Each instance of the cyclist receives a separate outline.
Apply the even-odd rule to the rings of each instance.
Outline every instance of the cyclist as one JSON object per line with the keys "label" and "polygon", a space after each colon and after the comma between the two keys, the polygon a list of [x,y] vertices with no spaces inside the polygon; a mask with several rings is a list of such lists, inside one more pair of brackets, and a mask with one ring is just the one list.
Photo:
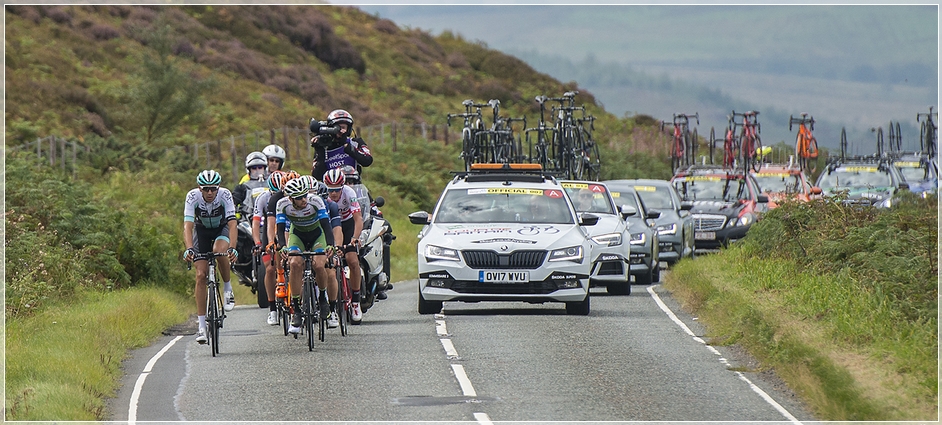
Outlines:
{"label": "cyclist", "polygon": [[[297,178],[286,183],[283,192],[285,197],[279,200],[276,207],[276,219],[278,231],[277,238],[279,246],[286,247],[288,252],[309,251],[331,253],[334,240],[325,206],[319,197],[311,193],[305,179]],[[302,313],[300,308],[301,280],[305,260],[299,256],[291,256],[289,260],[289,285],[291,296],[291,304],[295,311],[287,332],[298,334],[302,323]],[[326,318],[329,314],[329,306],[326,293],[328,280],[328,274],[325,268],[327,257],[320,254],[312,259],[315,278],[319,292],[317,297],[321,316]],[[290,221],[291,227],[285,240],[285,228]]]}
{"label": "cyclist", "polygon": [[[267,225],[268,213],[267,206],[273,193],[280,193],[283,187],[286,173],[276,169],[268,178],[266,184],[267,190],[261,193],[256,200],[252,222],[252,233],[254,244],[253,254],[258,254],[263,251],[263,247],[268,245],[270,239]],[[266,265],[264,280],[266,292],[268,297],[270,310],[267,323],[273,326],[278,324],[278,317],[275,302],[275,288],[277,272],[281,267],[280,262],[277,263],[277,267],[271,267],[271,253],[266,250],[262,256],[262,263]]]}
{"label": "cyclist", "polygon": [[[343,236],[341,225],[341,217],[338,204],[328,197],[328,187],[322,182],[318,181],[311,176],[301,176],[306,179],[311,189],[310,192],[315,194],[321,198],[324,202],[327,210],[330,224],[335,241],[342,240]],[[327,319],[327,324],[328,328],[336,328],[339,324],[339,318],[336,312],[337,296],[339,287],[335,273],[328,273],[328,297],[330,309],[330,313]]]}
{"label": "cyclist", "polygon": [[323,176],[328,170],[348,165],[355,167],[358,171],[362,172],[362,168],[370,166],[373,161],[370,150],[365,142],[355,132],[353,126],[354,122],[352,116],[345,110],[339,109],[331,112],[327,118],[327,127],[337,127],[340,131],[335,135],[320,132],[320,123],[312,118],[311,125],[311,130],[315,135],[311,140],[312,146],[316,149],[311,174],[315,176]]}
{"label": "cyclist", "polygon": [[362,311],[360,305],[361,274],[358,254],[359,238],[363,228],[363,221],[356,193],[351,187],[345,185],[345,176],[341,168],[333,168],[324,174],[323,181],[328,189],[328,197],[338,204],[341,216],[342,240],[337,241],[340,245],[336,248],[342,252],[350,269],[350,283],[352,303],[351,323],[358,324],[362,321]]}
{"label": "cyclist", "polygon": [[[288,182],[301,176],[294,169],[283,173],[280,179],[271,181],[270,189],[271,193],[267,204],[262,204],[263,214],[265,221],[262,225],[267,229],[268,243],[265,250],[274,256],[279,235],[277,230],[276,215],[276,207],[278,202],[284,197],[284,193],[283,189]],[[274,262],[276,266],[275,269],[276,276],[273,282],[273,295],[278,282],[284,282],[284,270],[282,260],[277,258]],[[268,323],[277,325],[277,312],[273,316],[270,310]],[[272,259],[269,258],[269,265]]]}
{"label": "cyclist", "polygon": [[[230,190],[220,187],[221,175],[214,170],[202,170],[196,178],[198,187],[188,192],[185,199],[183,236],[186,249],[183,256],[186,261],[193,261],[196,255],[211,252],[221,253],[228,252],[228,257],[219,257],[219,268],[224,286],[224,310],[231,311],[234,307],[235,303],[230,280],[230,263],[238,253],[231,246],[229,236],[235,235],[236,229],[235,208]],[[204,260],[197,260],[196,267],[195,299],[197,304],[198,324],[197,342],[203,344],[207,342],[205,317],[206,313],[208,262]]]}

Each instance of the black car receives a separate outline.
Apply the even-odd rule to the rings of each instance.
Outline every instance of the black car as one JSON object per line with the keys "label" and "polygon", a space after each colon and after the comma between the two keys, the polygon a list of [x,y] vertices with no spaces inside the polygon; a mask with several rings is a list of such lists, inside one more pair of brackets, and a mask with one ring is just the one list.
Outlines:
{"label": "black car", "polygon": [[708,167],[698,167],[694,166],[681,171],[670,180],[683,200],[693,202],[691,213],[694,223],[694,235],[696,250],[716,250],[744,237],[752,224],[758,220],[762,213],[768,210],[769,197],[761,192],[755,179],[751,174]]}

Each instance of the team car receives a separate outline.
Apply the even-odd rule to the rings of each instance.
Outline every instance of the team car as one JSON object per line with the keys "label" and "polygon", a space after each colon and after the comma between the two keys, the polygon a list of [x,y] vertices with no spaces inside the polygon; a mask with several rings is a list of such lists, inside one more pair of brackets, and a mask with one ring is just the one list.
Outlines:
{"label": "team car", "polygon": [[631,248],[630,261],[630,274],[635,277],[634,283],[646,285],[660,281],[659,254],[659,238],[655,220],[660,217],[660,212],[649,210],[635,190],[633,186],[610,183],[608,187],[611,194],[622,215],[628,224],[631,237],[629,243]]}
{"label": "team car", "polygon": [[760,170],[750,172],[755,178],[762,192],[769,197],[768,209],[773,209],[781,202],[787,200],[794,200],[800,202],[806,202],[823,192],[820,188],[809,183],[805,174],[797,166],[791,166],[764,164]]}
{"label": "team car", "polygon": [[589,239],[587,227],[597,225],[599,217],[589,213],[577,214],[563,187],[552,175],[542,172],[538,164],[472,164],[471,171],[458,173],[445,187],[433,212],[418,211],[409,215],[411,223],[425,226],[420,230],[417,254],[419,281],[418,310],[419,314],[433,314],[442,310],[444,301],[478,302],[483,301],[520,301],[533,303],[564,302],[567,314],[588,315],[590,308],[589,285],[595,242]]}
{"label": "team car", "polygon": [[687,201],[682,201],[676,190],[668,180],[638,179],[636,180],[614,180],[604,182],[610,185],[628,185],[632,186],[648,209],[660,212],[660,216],[655,219],[656,227],[659,239],[659,260],[665,262],[669,266],[674,264],[683,258],[693,258],[695,248],[693,222],[690,211],[694,203]]}
{"label": "team car", "polygon": [[824,195],[839,195],[844,196],[843,202],[849,205],[882,208],[890,208],[895,201],[896,193],[901,190],[908,190],[909,186],[896,166],[886,158],[868,157],[858,157],[843,159],[835,159],[829,162],[826,170],[819,175],[817,184],[822,190]]}
{"label": "team car", "polygon": [[897,167],[909,185],[909,190],[923,197],[931,193],[937,193],[938,187],[938,171],[935,158],[931,159],[927,155],[912,154],[902,156],[892,163]]}
{"label": "team car", "polygon": [[708,167],[691,166],[675,175],[671,181],[683,200],[694,202],[691,212],[694,222],[696,250],[716,250],[744,237],[750,228],[768,208],[768,196],[760,193],[758,184],[751,174]]}
{"label": "team car", "polygon": [[631,252],[630,247],[631,234],[627,223],[616,207],[607,187],[602,183],[591,181],[560,181],[571,200],[577,213],[589,213],[599,216],[599,222],[594,226],[588,228],[590,239],[597,244],[592,261],[592,273],[590,277],[590,286],[605,286],[608,293],[615,295],[629,295],[631,291],[630,275],[629,270]]}

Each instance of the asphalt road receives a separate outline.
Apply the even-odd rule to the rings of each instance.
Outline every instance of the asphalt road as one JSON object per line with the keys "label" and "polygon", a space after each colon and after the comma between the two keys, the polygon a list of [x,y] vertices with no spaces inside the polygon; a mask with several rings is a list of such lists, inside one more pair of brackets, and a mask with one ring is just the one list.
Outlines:
{"label": "asphalt road", "polygon": [[567,316],[562,304],[490,303],[446,303],[442,315],[420,315],[416,312],[417,281],[398,282],[388,298],[365,314],[363,325],[351,326],[345,338],[336,329],[329,330],[325,341],[309,352],[304,338],[285,337],[281,328],[266,325],[267,310],[244,304],[229,313],[220,337],[220,355],[212,358],[209,347],[195,344],[193,322],[171,330],[152,346],[138,350],[124,364],[123,387],[109,404],[110,420],[134,423],[138,421],[467,421],[485,424],[503,421],[768,421],[791,423],[815,420],[771,371],[756,371],[757,364],[735,347],[712,347],[699,338],[704,332],[695,319],[684,313],[660,286],[634,286],[631,296],[612,296],[593,288],[590,316]]}

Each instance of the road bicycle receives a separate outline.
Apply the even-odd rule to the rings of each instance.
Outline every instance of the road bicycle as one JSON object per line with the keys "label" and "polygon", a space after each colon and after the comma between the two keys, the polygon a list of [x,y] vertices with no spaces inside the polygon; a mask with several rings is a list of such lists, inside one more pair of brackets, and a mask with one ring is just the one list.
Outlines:
{"label": "road bicycle", "polygon": [[876,128],[871,128],[871,132],[875,132],[876,136],[877,158],[885,158],[884,138],[883,127],[878,127]]}
{"label": "road bicycle", "polygon": [[583,117],[576,120],[577,134],[577,140],[575,146],[577,146],[576,157],[579,161],[575,165],[573,172],[576,179],[597,181],[601,179],[600,171],[601,167],[600,160],[599,148],[592,138],[591,130],[594,130],[594,122],[596,117],[590,115],[585,117],[585,111],[583,108]]}
{"label": "road bicycle", "polygon": [[688,114],[674,114],[671,122],[661,121],[660,128],[662,132],[667,124],[673,126],[673,134],[670,149],[670,154],[672,167],[672,171],[676,173],[682,168],[695,163],[695,147],[696,141],[695,137],[691,135],[689,128],[689,118],[695,118],[699,126],[699,119],[698,112],[692,115]]}
{"label": "road bicycle", "polygon": [[[565,178],[597,180],[600,176],[600,161],[598,147],[592,139],[591,131],[594,127],[595,117],[586,115],[585,106],[575,106],[574,98],[578,91],[565,92],[562,97],[545,99],[558,102],[560,106],[553,106],[552,111],[555,118],[552,143],[554,155],[554,168],[558,174]],[[578,119],[574,116],[574,111],[582,111],[582,117]]]}
{"label": "road bicycle", "polygon": [[740,148],[740,158],[743,164],[743,172],[747,174],[750,168],[755,171],[758,172],[762,164],[759,154],[762,147],[760,135],[760,125],[757,120],[758,111],[749,111],[742,113],[731,112],[733,117],[743,117],[739,138]]}
{"label": "road bicycle", "polygon": [[[534,97],[536,101],[539,105],[540,109],[540,120],[535,128],[524,128],[525,137],[528,150],[527,160],[531,163],[541,164],[543,170],[550,171],[555,171],[555,155],[552,142],[554,136],[555,128],[546,124],[545,117],[546,108],[545,103],[550,99],[543,95]],[[534,140],[531,140],[531,134]]]}
{"label": "road bicycle", "polygon": [[849,148],[846,132],[846,128],[842,127],[840,138],[841,158],[840,156],[841,161],[845,161],[847,156],[848,146]]}
{"label": "road bicycle", "polygon": [[935,158],[937,154],[937,134],[938,128],[935,120],[932,116],[938,117],[938,112],[933,112],[934,107],[930,105],[928,113],[917,113],[917,122],[921,122],[920,133],[920,148],[922,152],[925,152],[930,159]]}
{"label": "road bicycle", "polygon": [[302,334],[306,334],[309,351],[313,351],[315,343],[314,324],[317,323],[318,331],[316,338],[323,343],[325,339],[326,321],[327,317],[317,307],[317,288],[313,271],[312,258],[315,256],[322,256],[327,254],[322,251],[318,252],[304,251],[299,252],[295,251],[287,253],[289,257],[294,256],[301,256],[304,260],[304,265],[302,277],[302,297],[300,306],[302,315]]}
{"label": "road bicycle", "polygon": [[[287,261],[282,258],[282,273],[277,275],[276,279],[275,294],[276,312],[283,329],[284,336],[287,336],[290,319],[293,312],[290,302],[290,292],[287,285],[288,273]],[[272,251],[270,266],[275,267],[275,257],[281,255],[276,251]]]}
{"label": "road bicycle", "polygon": [[731,171],[735,169],[736,161],[739,157],[740,143],[740,139],[736,133],[737,123],[734,115],[728,115],[728,124],[723,142],[723,161],[722,165],[725,170]]}
{"label": "road bicycle", "polygon": [[[213,358],[219,353],[219,331],[223,326],[226,315],[223,307],[223,300],[221,291],[218,284],[216,265],[216,257],[227,256],[227,253],[222,253],[211,252],[194,255],[193,262],[205,259],[208,263],[207,279],[206,321],[208,344],[211,348]],[[187,266],[188,270],[192,267],[192,262],[188,262]]]}
{"label": "road bicycle", "polygon": [[500,101],[497,99],[490,99],[487,104],[492,110],[492,124],[489,130],[480,131],[478,135],[486,141],[486,149],[485,162],[494,163],[504,163],[519,162],[521,158],[520,154],[522,150],[519,141],[514,138],[512,126],[513,122],[523,122],[524,129],[526,126],[526,118],[506,118],[500,116]]}
{"label": "road bicycle", "polygon": [[889,143],[888,147],[890,152],[890,156],[897,157],[902,153],[901,148],[901,143],[902,139],[899,122],[890,121],[888,129],[888,134],[887,138]]}
{"label": "road bicycle", "polygon": [[347,336],[348,324],[352,319],[352,291],[349,285],[349,276],[350,270],[343,255],[335,255],[329,262],[333,270],[336,274],[338,285],[338,290],[336,308],[336,313],[338,317],[340,331],[342,336]]}
{"label": "road bicycle", "polygon": [[795,123],[799,125],[798,133],[796,137],[795,153],[795,157],[801,171],[809,171],[813,174],[817,167],[811,164],[816,164],[816,160],[818,156],[818,148],[816,139],[813,135],[814,124],[815,122],[814,118],[807,113],[802,112],[799,119],[790,115],[789,124],[789,130],[791,131]]}
{"label": "road bicycle", "polygon": [[490,105],[486,104],[478,104],[468,98],[461,103],[465,108],[465,113],[447,114],[447,123],[450,127],[452,117],[458,117],[463,118],[462,139],[462,151],[460,155],[465,164],[465,171],[470,171],[471,164],[481,162],[485,162],[486,153],[485,146],[481,146],[478,133],[484,130],[482,108]]}

